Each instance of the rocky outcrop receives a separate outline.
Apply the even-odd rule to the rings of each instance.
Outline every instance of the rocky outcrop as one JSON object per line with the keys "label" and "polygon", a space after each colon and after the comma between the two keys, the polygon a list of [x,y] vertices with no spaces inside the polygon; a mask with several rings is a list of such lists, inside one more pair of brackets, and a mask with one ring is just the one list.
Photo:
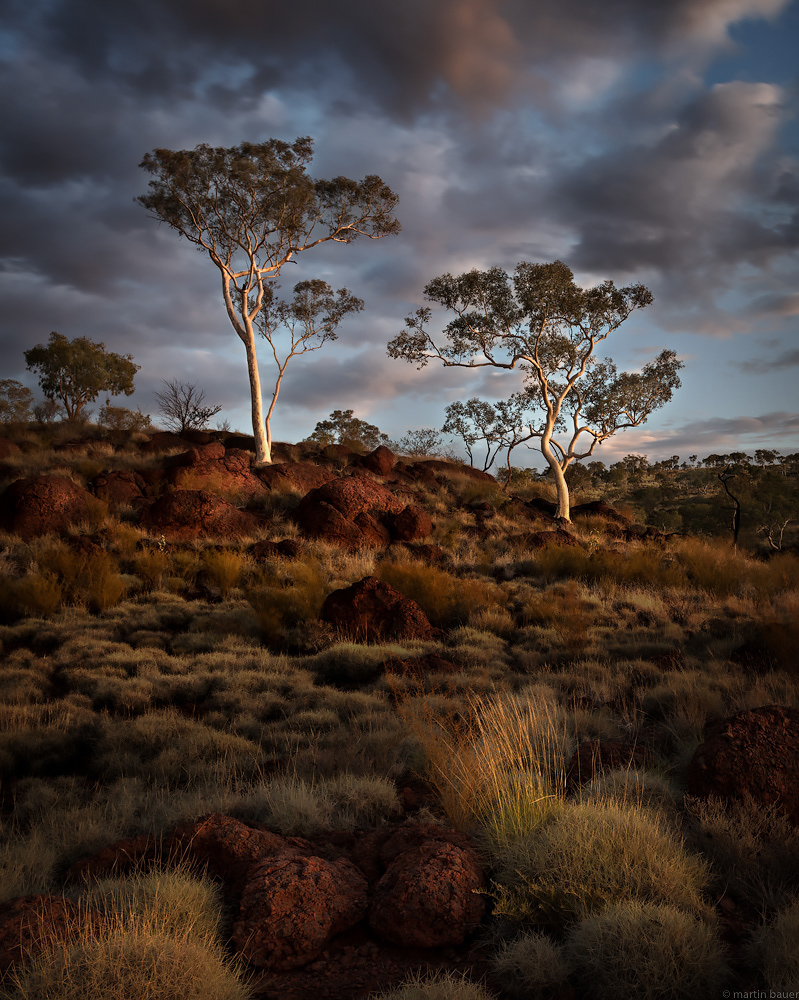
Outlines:
{"label": "rocky outcrop", "polygon": [[264,483],[251,470],[252,456],[246,451],[234,448],[227,449],[219,442],[211,442],[174,457],[166,463],[169,470],[167,477],[171,485],[178,489],[192,489],[203,488],[230,496],[237,496],[245,499],[264,492]]}
{"label": "rocky outcrop", "polygon": [[321,619],[335,626],[342,635],[361,642],[376,642],[411,639],[432,639],[437,634],[419,605],[376,577],[370,576],[346,588],[332,592],[324,601],[320,615]]}
{"label": "rocky outcrop", "polygon": [[147,484],[143,476],[132,470],[122,470],[101,473],[92,480],[91,488],[95,496],[107,503],[110,509],[114,510],[121,506],[134,506],[144,501],[147,490]]}
{"label": "rocky outcrop", "polygon": [[283,492],[291,490],[298,490],[303,493],[316,489],[336,478],[335,474],[330,468],[321,467],[310,462],[299,461],[274,464],[260,467],[257,472],[257,476],[264,485],[277,492]]}
{"label": "rocky outcrop", "polygon": [[311,490],[302,500],[294,512],[294,519],[303,532],[311,537],[321,538],[349,548],[356,548],[363,545],[384,546],[393,540],[412,540],[423,537],[432,529],[432,523],[426,513],[402,500],[385,487],[361,474],[335,479],[317,489]]}
{"label": "rocky outcrop", "polygon": [[240,510],[225,500],[205,490],[179,490],[161,497],[142,513],[141,525],[150,531],[174,540],[187,540],[203,536],[237,537],[255,532],[261,525],[260,519],[254,515]]}
{"label": "rocky outcrop", "polygon": [[717,796],[724,800],[749,800],[762,805],[773,805],[799,827],[799,709],[772,705],[748,710],[711,723],[706,727],[704,741],[696,750],[688,770],[687,783],[689,794],[700,797]]}
{"label": "rocky outcrop", "polygon": [[386,477],[390,475],[396,461],[394,453],[386,447],[381,445],[365,456],[358,456],[351,460],[351,464],[355,467],[361,468],[381,477]]}
{"label": "rocky outcrop", "polygon": [[348,860],[329,861],[315,856],[280,856],[261,861],[250,869],[237,916],[233,925],[232,942],[242,956],[255,966],[277,971],[285,971],[306,965],[322,952],[331,938],[355,925],[366,915],[368,904],[368,883],[362,873]]}
{"label": "rocky outcrop", "polygon": [[390,863],[385,873],[376,885],[369,915],[370,927],[384,940],[406,947],[441,947],[462,945],[465,937],[476,929],[484,912],[484,898],[476,892],[484,886],[482,872],[473,851],[447,843],[432,841],[401,853]]}
{"label": "rocky outcrop", "polygon": [[98,919],[96,914],[70,900],[54,896],[38,895],[14,898],[0,905],[0,977],[16,964],[33,957],[42,948],[57,940],[63,940],[75,935],[86,921]]}
{"label": "rocky outcrop", "polygon": [[9,485],[0,497],[0,528],[19,535],[25,540],[51,532],[64,533],[71,526],[87,521],[95,521],[102,516],[103,505],[87,491],[66,477],[54,475],[41,475],[18,480]]}

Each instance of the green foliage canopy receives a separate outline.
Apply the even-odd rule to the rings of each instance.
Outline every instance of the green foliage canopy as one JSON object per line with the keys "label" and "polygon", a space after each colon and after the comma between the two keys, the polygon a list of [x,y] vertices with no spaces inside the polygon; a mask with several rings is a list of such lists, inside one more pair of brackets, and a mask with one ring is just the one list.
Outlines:
{"label": "green foliage canopy", "polygon": [[56,332],[52,332],[47,346],[40,344],[24,352],[27,368],[38,374],[39,384],[46,398],[62,402],[68,420],[79,419],[85,406],[95,400],[100,393],[132,395],[134,388],[134,377],[140,366],[134,363],[131,355],[121,355],[106,350],[105,345],[82,337],[71,340]]}

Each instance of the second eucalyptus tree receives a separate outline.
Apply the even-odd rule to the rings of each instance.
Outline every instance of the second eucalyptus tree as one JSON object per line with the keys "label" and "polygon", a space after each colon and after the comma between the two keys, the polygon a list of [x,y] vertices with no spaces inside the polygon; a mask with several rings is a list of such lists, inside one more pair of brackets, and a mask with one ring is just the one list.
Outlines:
{"label": "second eucalyptus tree", "polygon": [[246,143],[230,148],[215,148],[202,144],[191,150],[156,149],[146,155],[140,165],[153,176],[148,193],[136,199],[157,219],[165,222],[209,257],[220,273],[224,303],[231,324],[246,348],[257,464],[271,462],[271,449],[265,427],[255,339],[261,313],[273,302],[271,285],[283,266],[298,254],[326,242],[351,243],[359,237],[380,238],[397,233],[401,227],[393,215],[399,198],[376,174],[357,181],[341,176],[328,180],[312,179],[306,169],[312,155],[313,141],[306,136],[290,143],[274,139],[258,144]]}
{"label": "second eucalyptus tree", "polygon": [[640,283],[617,289],[611,280],[585,290],[576,285],[571,269],[561,261],[539,264],[520,262],[511,276],[497,266],[486,271],[474,270],[455,277],[447,273],[426,284],[425,297],[454,315],[437,340],[428,331],[433,311],[425,306],[407,318],[404,330],[388,344],[388,354],[424,366],[433,359],[447,366],[519,369],[525,374],[525,391],[531,411],[526,437],[537,438],[557,489],[557,519],[570,520],[570,497],[564,474],[571,463],[590,456],[598,444],[623,428],[638,426],[655,410],[667,403],[680,384],[678,373],[683,364],[672,350],[664,350],[638,372],[619,372],[611,359],[598,360],[597,349],[634,311],[652,303],[652,293]]}

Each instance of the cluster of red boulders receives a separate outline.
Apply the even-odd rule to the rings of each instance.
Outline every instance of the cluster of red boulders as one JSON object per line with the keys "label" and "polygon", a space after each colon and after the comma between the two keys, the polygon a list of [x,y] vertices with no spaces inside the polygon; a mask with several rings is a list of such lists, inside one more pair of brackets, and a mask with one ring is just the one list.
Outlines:
{"label": "cluster of red boulders", "polygon": [[[288,461],[254,469],[250,452],[213,441],[162,460],[159,465],[138,471],[122,470],[98,473],[87,490],[63,475],[41,475],[18,479],[0,495],[0,527],[27,539],[49,532],[64,532],[73,525],[94,520],[105,503],[112,511],[124,505],[138,510],[142,527],[176,541],[211,535],[238,537],[255,532],[263,523],[263,517],[246,509],[246,503],[266,492],[292,490],[305,494],[294,516],[303,534],[354,548],[364,545],[385,546],[394,541],[411,542],[425,537],[433,530],[429,515],[415,504],[406,484],[435,477],[434,471],[423,466],[453,466],[439,462],[408,464],[396,462],[395,456],[383,445],[367,456],[350,455],[350,464],[342,475],[331,462]],[[375,481],[374,476],[390,478],[391,489]],[[245,505],[243,510],[225,496]]]}
{"label": "cluster of red boulders", "polygon": [[[461,948],[480,923],[484,910],[484,875],[467,837],[443,826],[407,821],[366,833],[327,834],[315,842],[278,835],[257,824],[246,824],[226,815],[213,814],[175,828],[160,845],[146,836],[121,842],[70,868],[68,879],[75,882],[126,872],[155,858],[156,854],[185,858],[220,884],[226,906],[233,915],[231,946],[258,973],[284,984],[289,995],[319,996],[320,968],[337,982],[336,990],[341,997],[363,995],[388,977],[400,978],[414,965],[442,960],[441,949]],[[13,900],[0,907],[0,974],[35,951],[42,937],[70,935],[78,910],[68,899],[38,896]],[[82,910],[80,918],[101,921],[100,915]],[[317,978],[317,992],[308,987]]]}

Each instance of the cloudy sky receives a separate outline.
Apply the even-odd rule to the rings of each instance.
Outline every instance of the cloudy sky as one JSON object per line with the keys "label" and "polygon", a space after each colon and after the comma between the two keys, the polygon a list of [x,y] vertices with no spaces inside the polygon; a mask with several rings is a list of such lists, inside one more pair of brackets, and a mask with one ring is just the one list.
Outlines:
{"label": "cloudy sky", "polygon": [[[351,408],[395,438],[410,428],[442,425],[446,403],[476,395],[498,400],[516,388],[512,374],[416,367],[387,357],[386,344],[423,300],[423,285],[441,273],[562,258],[584,286],[604,279],[648,285],[656,302],[627,321],[607,347],[618,364],[635,369],[666,347],[685,361],[681,391],[644,428],[616,435],[596,456],[610,462],[632,451],[660,457],[766,447],[799,451],[799,121],[799,0],[406,0],[401,4],[351,0],[278,3],[273,0],[0,0],[0,117],[0,375],[37,387],[21,353],[57,332],[99,340],[142,365],[130,404],[156,414],[153,394],[165,377],[197,383],[237,429],[248,430],[248,385],[244,352],[225,315],[214,265],[134,202],[149,180],[138,164],[151,148],[183,149],[312,136],[314,177],[380,175],[399,195],[400,236],[312,250],[280,276],[285,291],[301,278],[321,277],[364,298],[367,308],[341,328],[339,340],[289,368],[272,427],[277,440],[299,440],[334,408]],[[268,388],[273,372],[262,349],[261,377]]]}

